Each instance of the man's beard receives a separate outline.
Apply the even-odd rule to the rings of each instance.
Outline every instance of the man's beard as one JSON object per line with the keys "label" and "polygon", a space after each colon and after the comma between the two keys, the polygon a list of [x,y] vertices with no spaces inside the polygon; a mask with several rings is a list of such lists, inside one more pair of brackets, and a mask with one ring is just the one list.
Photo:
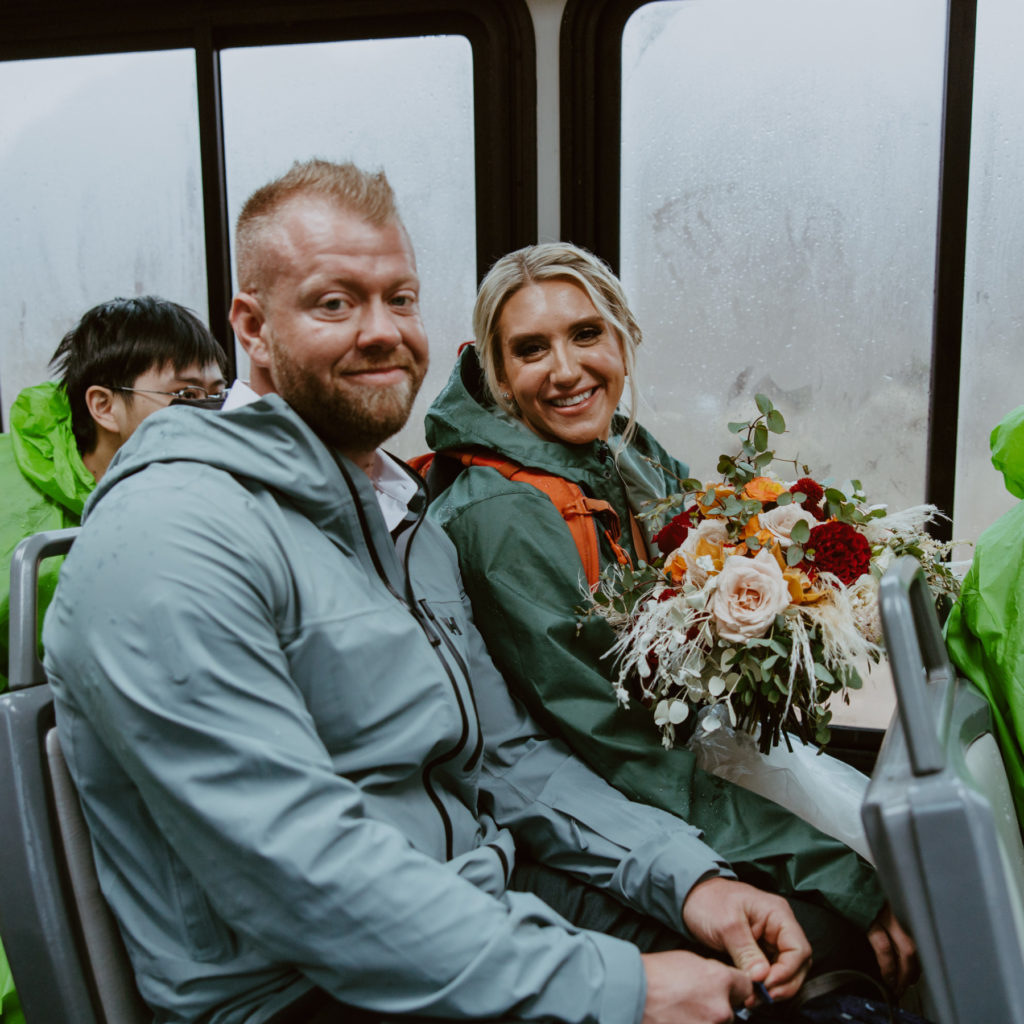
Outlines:
{"label": "man's beard", "polygon": [[314,431],[325,444],[346,454],[371,452],[405,426],[426,370],[417,366],[408,351],[392,352],[378,359],[366,359],[347,370],[368,371],[399,367],[406,371],[407,376],[400,384],[388,387],[362,386],[348,382],[348,378],[338,377],[326,382],[295,361],[284,347],[274,345],[273,377],[277,391]]}

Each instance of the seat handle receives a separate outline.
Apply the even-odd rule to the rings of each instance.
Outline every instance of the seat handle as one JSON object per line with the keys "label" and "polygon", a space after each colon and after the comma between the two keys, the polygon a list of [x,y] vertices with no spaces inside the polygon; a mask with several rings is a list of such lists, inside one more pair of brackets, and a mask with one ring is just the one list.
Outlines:
{"label": "seat handle", "polygon": [[934,713],[929,710],[926,685],[943,679],[953,683],[954,673],[945,646],[930,590],[919,562],[911,556],[903,556],[893,563],[882,578],[879,591],[880,615],[887,653],[895,685],[898,711],[907,743],[913,774],[917,776],[933,774],[945,768],[946,758],[938,737]]}
{"label": "seat handle", "polygon": [[44,670],[37,651],[38,615],[37,580],[39,564],[44,558],[67,553],[80,530],[79,526],[64,529],[42,532],[24,539],[15,549],[10,563],[9,670],[8,685],[11,690],[37,685],[46,681]]}

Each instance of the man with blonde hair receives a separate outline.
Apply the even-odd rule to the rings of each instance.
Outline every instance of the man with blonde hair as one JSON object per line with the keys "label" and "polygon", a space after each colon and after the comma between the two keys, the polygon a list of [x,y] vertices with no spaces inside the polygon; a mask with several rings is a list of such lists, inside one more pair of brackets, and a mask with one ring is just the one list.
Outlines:
{"label": "man with blonde hair", "polygon": [[[470,619],[451,542],[423,513],[420,481],[378,446],[403,424],[428,366],[415,257],[385,178],[314,160],[255,193],[238,225],[240,291],[232,303],[231,322],[250,359],[254,402],[222,413],[193,412],[147,424],[98,487],[47,619],[45,639],[61,737],[91,827],[99,877],[126,939],[142,993],[160,1020],[255,1024],[395,1018],[719,1023],[753,1001],[756,982],[777,999],[794,995],[808,970],[810,949],[785,900],[738,882],[695,830],[668,813],[629,802],[538,729],[509,695]],[[116,551],[117,573],[101,570]]]}

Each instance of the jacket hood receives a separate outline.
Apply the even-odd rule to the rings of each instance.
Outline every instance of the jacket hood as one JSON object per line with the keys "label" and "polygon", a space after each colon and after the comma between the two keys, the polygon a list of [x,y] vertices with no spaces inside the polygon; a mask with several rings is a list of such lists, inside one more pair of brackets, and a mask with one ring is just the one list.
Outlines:
{"label": "jacket hood", "polygon": [[[596,453],[606,445],[599,440],[583,445],[570,445],[556,441],[547,441],[531,431],[525,424],[501,410],[489,398],[475,348],[471,345],[464,348],[445,387],[431,406],[426,416],[425,429],[427,444],[435,451],[476,446],[500,452],[520,464],[567,476],[579,466],[581,458]],[[621,433],[627,420],[616,413],[612,425],[612,434]]]}
{"label": "jacket hood", "polygon": [[990,447],[994,467],[1003,474],[1007,490],[1017,498],[1024,498],[1024,406],[1020,406],[1005,417],[993,431],[990,437]]}
{"label": "jacket hood", "polygon": [[85,501],[96,486],[94,478],[82,461],[72,430],[70,405],[64,387],[54,382],[47,382],[22,390],[12,405],[10,415],[12,449],[16,463],[23,476],[45,494],[77,517],[81,516]]}
{"label": "jacket hood", "polygon": [[105,497],[125,479],[156,463],[193,462],[224,471],[244,483],[274,490],[329,535],[349,546],[354,498],[353,491],[342,484],[341,476],[348,476],[361,502],[375,505],[370,478],[353,463],[332,452],[281,397],[275,394],[227,412],[173,406],[149,416],[117,453],[86,508],[85,520]]}

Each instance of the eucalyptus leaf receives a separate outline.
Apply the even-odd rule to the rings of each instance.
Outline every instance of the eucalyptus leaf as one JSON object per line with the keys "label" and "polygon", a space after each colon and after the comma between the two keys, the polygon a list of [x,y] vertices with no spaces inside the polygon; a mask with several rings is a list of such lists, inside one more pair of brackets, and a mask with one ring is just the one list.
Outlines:
{"label": "eucalyptus leaf", "polygon": [[749,424],[745,422],[730,422],[726,425],[730,433],[738,433],[749,427]]}
{"label": "eucalyptus leaf", "polygon": [[825,683],[831,684],[835,683],[835,679],[832,673],[822,664],[815,662],[814,667],[814,674],[816,678]]}
{"label": "eucalyptus leaf", "polygon": [[774,407],[772,401],[764,394],[759,393],[755,395],[755,402],[761,414],[768,414]]}
{"label": "eucalyptus leaf", "polygon": [[766,422],[767,429],[773,433],[778,434],[784,433],[786,428],[785,420],[781,412],[773,408],[767,413]]}
{"label": "eucalyptus leaf", "polygon": [[786,561],[788,566],[793,567],[803,559],[803,549],[799,544],[793,543],[786,551]]}
{"label": "eucalyptus leaf", "polygon": [[764,452],[768,444],[768,428],[763,424],[758,424],[755,429],[754,434],[754,447],[757,452]]}
{"label": "eucalyptus leaf", "polygon": [[810,533],[810,527],[806,520],[801,519],[794,523],[790,532],[790,539],[795,543],[803,544],[809,539]]}
{"label": "eucalyptus leaf", "polygon": [[[789,491],[784,491],[777,496],[776,501],[777,505],[782,506],[788,505],[794,501],[794,497]],[[795,499],[799,501],[799,498]]]}
{"label": "eucalyptus leaf", "polygon": [[762,545],[759,539],[755,536],[751,536],[745,539],[745,543],[750,551],[756,551],[760,549]]}

